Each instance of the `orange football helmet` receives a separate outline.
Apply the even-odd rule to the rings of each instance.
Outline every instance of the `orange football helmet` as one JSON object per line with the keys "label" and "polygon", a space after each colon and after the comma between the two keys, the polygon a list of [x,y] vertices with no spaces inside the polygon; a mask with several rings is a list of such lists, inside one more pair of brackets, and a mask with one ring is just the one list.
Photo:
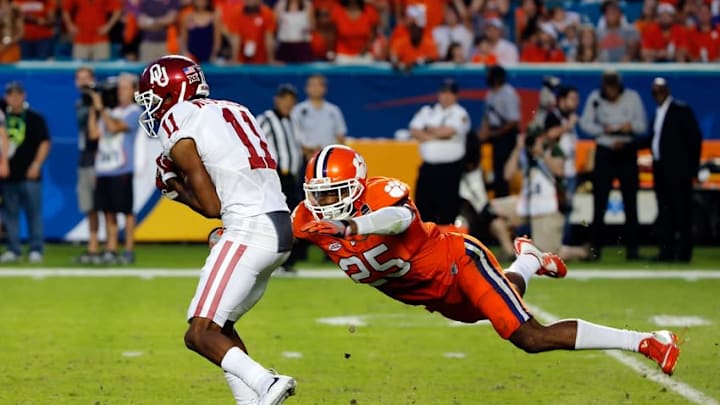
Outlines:
{"label": "orange football helmet", "polygon": [[305,193],[305,205],[316,219],[333,219],[338,220],[349,218],[355,210],[359,210],[362,203],[361,198],[365,189],[367,177],[367,167],[363,157],[353,149],[342,145],[329,145],[317,152],[310,160],[306,168],[305,181],[303,186]]}

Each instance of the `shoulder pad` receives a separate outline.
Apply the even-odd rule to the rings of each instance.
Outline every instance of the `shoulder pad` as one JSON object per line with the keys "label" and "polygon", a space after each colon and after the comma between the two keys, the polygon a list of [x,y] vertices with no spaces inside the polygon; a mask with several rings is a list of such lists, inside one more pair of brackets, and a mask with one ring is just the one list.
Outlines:
{"label": "shoulder pad", "polygon": [[366,203],[374,210],[385,207],[395,205],[399,202],[408,198],[410,194],[410,189],[407,184],[397,179],[386,177],[374,177],[367,180]]}

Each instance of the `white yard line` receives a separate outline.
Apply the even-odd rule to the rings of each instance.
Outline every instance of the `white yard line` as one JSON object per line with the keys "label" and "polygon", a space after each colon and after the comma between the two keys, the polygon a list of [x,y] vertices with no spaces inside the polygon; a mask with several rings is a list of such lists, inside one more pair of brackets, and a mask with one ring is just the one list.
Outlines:
{"label": "white yard line", "polygon": [[[630,355],[617,350],[603,350],[604,353],[620,362],[642,376],[661,385],[666,388],[675,392],[690,401],[697,404],[704,405],[720,405],[718,401],[711,397],[687,384],[680,381],[676,378],[672,378],[664,374],[654,366],[650,366],[650,362],[641,362],[636,355]],[[536,306],[528,305],[531,312],[536,316],[547,322],[554,322],[561,318]],[[683,361],[681,356],[680,361]]]}
{"label": "white yard line", "polygon": [[[25,277],[34,278],[57,277],[97,277],[101,278],[110,277],[167,278],[198,277],[199,269],[132,268],[90,268],[86,267],[70,268],[40,268],[0,267],[0,277]],[[569,272],[567,278],[580,280],[601,279],[679,279],[693,281],[703,279],[720,279],[720,270],[681,270],[675,271],[653,270],[578,270]],[[284,278],[327,279],[347,278],[343,272],[335,269],[307,269],[288,274],[279,272],[273,275]]]}

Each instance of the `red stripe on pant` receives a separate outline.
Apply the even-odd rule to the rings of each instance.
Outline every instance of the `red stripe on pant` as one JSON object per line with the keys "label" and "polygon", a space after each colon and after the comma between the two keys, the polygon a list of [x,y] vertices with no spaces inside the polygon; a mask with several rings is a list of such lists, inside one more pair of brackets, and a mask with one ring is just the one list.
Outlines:
{"label": "red stripe on pant", "polygon": [[198,302],[194,316],[199,316],[209,293],[212,285],[223,262],[226,256],[232,245],[232,242],[226,240],[217,259],[215,262],[207,281],[202,294]]}
{"label": "red stripe on pant", "polygon": [[222,297],[227,286],[229,280],[236,266],[243,254],[247,247],[246,245],[240,245],[233,256],[228,265],[228,269],[224,273],[220,283],[213,299],[209,312],[207,316],[208,319],[213,319],[220,301]]}

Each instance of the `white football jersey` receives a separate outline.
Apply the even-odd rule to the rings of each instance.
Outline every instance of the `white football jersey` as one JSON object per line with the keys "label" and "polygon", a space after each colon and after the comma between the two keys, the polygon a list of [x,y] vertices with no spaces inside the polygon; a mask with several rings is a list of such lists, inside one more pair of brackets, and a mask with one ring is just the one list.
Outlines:
{"label": "white football jersey", "polygon": [[230,101],[207,99],[197,99],[176,104],[164,115],[160,125],[159,135],[165,155],[170,156],[170,151],[177,142],[185,137],[193,139],[199,154],[214,184],[221,203],[221,215],[224,226],[243,223],[243,219],[274,211],[285,211],[289,212],[276,170],[277,164],[268,147],[266,138],[250,111],[244,106]]}

